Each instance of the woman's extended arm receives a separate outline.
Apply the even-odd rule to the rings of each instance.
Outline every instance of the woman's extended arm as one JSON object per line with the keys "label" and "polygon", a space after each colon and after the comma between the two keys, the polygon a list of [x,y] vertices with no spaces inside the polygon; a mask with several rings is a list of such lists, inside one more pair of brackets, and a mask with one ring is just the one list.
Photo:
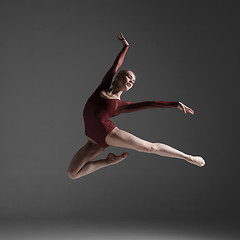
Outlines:
{"label": "woman's extended arm", "polygon": [[177,107],[182,110],[184,111],[184,113],[188,112],[192,114],[194,114],[194,111],[190,108],[186,106],[180,102],[174,101],[168,102],[170,101],[147,101],[135,103],[130,102],[126,101],[118,101],[117,104],[115,111],[115,116],[120,114],[123,113],[128,113],[146,109],[153,108],[166,108]]}
{"label": "woman's extended arm", "polygon": [[112,80],[113,77],[118,70],[121,66],[124,60],[126,54],[129,47],[129,45],[127,41],[122,34],[121,32],[119,36],[117,36],[120,41],[122,42],[123,46],[122,50],[120,52],[116,58],[112,66],[109,70],[105,75],[101,83],[98,88],[98,90],[100,90],[110,88]]}

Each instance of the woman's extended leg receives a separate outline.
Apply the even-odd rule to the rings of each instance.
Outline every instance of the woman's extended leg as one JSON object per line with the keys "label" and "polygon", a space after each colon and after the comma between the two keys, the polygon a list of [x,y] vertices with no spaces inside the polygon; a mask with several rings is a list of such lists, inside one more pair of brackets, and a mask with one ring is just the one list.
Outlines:
{"label": "woman's extended leg", "polygon": [[125,153],[119,156],[114,155],[113,153],[109,153],[106,159],[96,160],[98,161],[91,161],[98,156],[106,149],[100,146],[95,142],[89,138],[88,137],[88,142],[81,148],[78,151],[73,158],[69,166],[67,171],[69,178],[74,179],[76,179],[91,173],[99,169],[119,162],[126,158],[127,154]]}
{"label": "woman's extended leg", "polygon": [[107,135],[107,136],[105,140],[108,145],[118,147],[128,148],[136,150],[141,152],[152,153],[163,156],[171,157],[176,158],[183,159],[191,163],[201,167],[205,164],[204,160],[201,158],[202,157],[189,155],[182,152],[167,145],[160,143],[152,143],[145,140],[139,138],[130,133],[127,132],[116,127]]}

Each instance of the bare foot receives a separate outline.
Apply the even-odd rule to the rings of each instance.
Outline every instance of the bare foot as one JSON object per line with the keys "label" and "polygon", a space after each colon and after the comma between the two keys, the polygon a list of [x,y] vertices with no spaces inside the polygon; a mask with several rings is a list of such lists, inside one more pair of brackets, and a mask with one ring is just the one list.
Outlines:
{"label": "bare foot", "polygon": [[199,156],[193,156],[189,155],[189,158],[187,160],[189,163],[194,164],[200,167],[203,167],[205,164],[205,162],[203,158]]}
{"label": "bare foot", "polygon": [[120,162],[126,158],[129,154],[126,152],[124,153],[123,153],[119,156],[116,155],[112,153],[109,153],[106,159],[109,163],[110,164],[116,164]]}

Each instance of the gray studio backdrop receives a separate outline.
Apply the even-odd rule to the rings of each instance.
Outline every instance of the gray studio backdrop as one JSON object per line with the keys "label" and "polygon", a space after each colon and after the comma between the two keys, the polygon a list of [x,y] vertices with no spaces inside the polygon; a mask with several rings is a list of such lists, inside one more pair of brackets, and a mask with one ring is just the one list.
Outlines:
{"label": "gray studio backdrop", "polygon": [[[238,194],[239,176],[238,118],[239,104],[237,83],[239,79],[239,15],[236,1],[65,1],[46,1],[0,1],[0,57],[1,61],[0,82],[1,125],[0,147],[0,218],[72,218],[89,219],[129,218],[148,219],[153,218],[164,219],[168,217],[186,219],[202,218],[235,219],[239,217],[239,204],[240,198]],[[195,115],[185,114],[178,109],[150,109],[134,113],[120,115],[112,119],[118,127],[149,141],[165,143],[187,153],[204,156],[206,162],[205,168],[200,168],[180,160],[142,153],[131,150],[109,147],[98,159],[104,159],[110,151],[118,155],[127,150],[130,154],[126,160],[117,165],[102,169],[75,181],[68,179],[66,171],[67,167],[77,150],[86,143],[82,113],[85,102],[98,85],[122,47],[116,37],[119,32],[123,32],[130,44],[122,69],[126,68],[134,71],[137,77],[135,87],[123,95],[121,99],[134,102],[149,100],[181,101],[195,110]]]}

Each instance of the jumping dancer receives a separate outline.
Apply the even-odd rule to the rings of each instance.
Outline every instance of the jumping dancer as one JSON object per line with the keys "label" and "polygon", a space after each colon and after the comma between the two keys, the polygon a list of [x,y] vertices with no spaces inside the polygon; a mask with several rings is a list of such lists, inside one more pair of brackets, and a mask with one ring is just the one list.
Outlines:
{"label": "jumping dancer", "polygon": [[193,156],[182,152],[162,143],[153,143],[139,138],[119,128],[109,119],[122,113],[127,113],[152,108],[165,108],[176,107],[186,113],[194,114],[193,110],[182,103],[176,101],[172,102],[162,101],[147,101],[135,103],[120,100],[120,98],[123,92],[130,90],[133,86],[136,80],[136,78],[133,72],[129,70],[121,70],[116,76],[113,82],[111,81],[123,62],[129,46],[128,42],[121,33],[117,37],[122,42],[123,47],[120,53],[119,53],[112,66],[106,74],[100,84],[87,101],[84,108],[83,113],[85,128],[85,134],[88,141],[74,156],[67,170],[68,176],[72,179],[76,179],[91,173],[101,168],[118,163],[125,159],[129,153],[125,152],[118,156],[110,152],[105,159],[91,161],[102,153],[109,146],[119,147],[132,149],[137,151],[186,160],[188,162],[196,165],[200,167],[204,166],[205,162],[203,158],[199,156]]}

